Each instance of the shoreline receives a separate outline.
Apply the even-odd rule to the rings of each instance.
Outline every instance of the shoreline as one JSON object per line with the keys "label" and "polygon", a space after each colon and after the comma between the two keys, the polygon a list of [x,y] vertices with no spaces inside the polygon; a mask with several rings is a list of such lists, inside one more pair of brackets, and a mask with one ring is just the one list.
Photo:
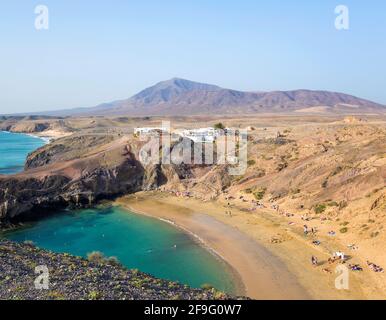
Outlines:
{"label": "shoreline", "polygon": [[136,210],[126,205],[118,203],[113,203],[113,206],[117,206],[123,209],[132,213],[145,216],[154,219],[156,219],[165,223],[169,224],[183,232],[193,239],[192,240],[206,250],[222,263],[227,270],[231,279],[234,285],[235,292],[231,293],[237,296],[246,296],[246,292],[245,285],[242,280],[239,274],[228,262],[220,253],[211,247],[198,235],[186,228],[176,223],[175,221],[167,219],[154,216],[142,211]]}
{"label": "shoreline", "polygon": [[24,134],[28,136],[42,140],[46,143],[44,144],[49,144],[53,138],[48,136],[39,136],[32,134],[24,133],[20,133],[23,134]]}
{"label": "shoreline", "polygon": [[20,132],[6,131],[2,130],[1,132],[11,134],[21,134],[25,135],[42,140],[47,144],[48,144],[54,140],[57,139],[71,135],[73,133],[65,133],[57,131],[51,130],[47,132],[36,132],[32,133],[26,132]]}
{"label": "shoreline", "polygon": [[[232,207],[232,217],[224,214],[227,205],[219,201],[211,201],[205,202],[192,198],[183,198],[157,191],[149,191],[125,196],[118,199],[114,203],[133,211],[141,213],[155,218],[168,220],[197,235],[212,249],[219,253],[222,258],[239,274],[246,290],[246,295],[254,299],[285,299],[348,300],[384,299],[384,295],[373,273],[367,270],[360,273],[349,271],[349,290],[340,290],[335,287],[336,274],[333,269],[340,264],[328,264],[327,259],[331,256],[326,248],[313,245],[308,238],[299,233],[290,226],[285,218],[273,214],[268,210],[262,210],[257,213],[246,213],[241,206]],[[310,259],[311,255],[317,255],[321,263],[316,267],[311,264]],[[337,249],[342,247],[340,242],[330,239],[330,244]],[[271,240],[277,238],[280,239],[279,243]]]}
{"label": "shoreline", "polygon": [[[205,248],[219,257],[236,273],[236,289],[242,290],[239,294],[258,300],[289,300],[311,299],[310,295],[302,288],[283,263],[262,246],[249,237],[238,230],[209,216],[180,207],[166,206],[165,210],[159,209],[160,205],[156,199],[144,198],[149,196],[139,193],[142,201],[138,202],[138,196],[126,196],[116,200],[114,204],[136,213],[152,217],[170,223],[179,228],[200,242]],[[183,214],[177,213],[182,210]]]}
{"label": "shoreline", "polygon": [[56,137],[47,135],[41,136],[40,136],[36,134],[29,133],[23,132],[18,132],[6,131],[2,130],[1,132],[3,133],[10,134],[16,134],[28,136],[34,138],[41,140],[45,143],[45,145],[50,143]]}

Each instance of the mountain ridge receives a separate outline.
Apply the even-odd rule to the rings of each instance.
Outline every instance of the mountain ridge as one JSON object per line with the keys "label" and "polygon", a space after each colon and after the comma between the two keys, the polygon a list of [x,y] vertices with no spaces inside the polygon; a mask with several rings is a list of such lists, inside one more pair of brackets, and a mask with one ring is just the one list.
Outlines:
{"label": "mountain ridge", "polygon": [[141,91],[130,98],[101,104],[94,107],[65,110],[33,114],[58,115],[96,115],[103,116],[118,115],[149,116],[219,114],[287,113],[297,112],[312,113],[352,114],[363,113],[386,113],[386,106],[378,103],[343,93],[319,90],[300,89],[296,90],[263,92],[259,91],[252,92],[229,89],[210,84],[196,82],[180,78],[174,78],[158,83]]}
{"label": "mountain ridge", "polygon": [[343,112],[361,111],[369,112],[386,111],[385,107],[377,103],[350,95],[336,92],[311,90],[305,89],[284,91],[256,92],[241,91],[222,88],[218,86],[177,78],[160,82],[155,85],[144,90],[128,99],[100,105],[106,114],[116,114],[127,113],[140,116],[147,115],[194,115],[220,112],[227,114],[232,114],[264,112],[292,112],[296,111],[307,112],[306,108],[322,107],[323,112]]}

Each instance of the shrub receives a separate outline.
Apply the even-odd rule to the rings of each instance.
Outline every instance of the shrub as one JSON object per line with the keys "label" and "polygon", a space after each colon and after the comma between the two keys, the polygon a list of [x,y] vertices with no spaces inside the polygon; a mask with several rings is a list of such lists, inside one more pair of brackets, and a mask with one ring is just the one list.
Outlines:
{"label": "shrub", "polygon": [[217,123],[214,125],[214,129],[221,129],[221,130],[225,129],[225,126],[220,122],[221,123]]}
{"label": "shrub", "polygon": [[87,259],[91,262],[99,264],[103,262],[104,262],[105,258],[103,254],[101,252],[97,251],[93,251],[87,255]]}
{"label": "shrub", "polygon": [[111,265],[112,266],[121,266],[121,264],[118,259],[119,258],[112,256],[114,257],[110,257],[106,260],[107,264]]}
{"label": "shrub", "polygon": [[105,257],[102,252],[97,251],[96,251],[89,253],[87,256],[87,258],[90,262],[98,264],[107,264],[113,266],[121,266],[121,264],[118,259],[117,257]]}
{"label": "shrub", "polygon": [[288,167],[288,163],[284,162],[280,163],[279,163],[276,169],[279,173],[280,172]]}
{"label": "shrub", "polygon": [[294,189],[292,189],[291,192],[293,194],[298,194],[302,191],[298,188]]}
{"label": "shrub", "polygon": [[343,227],[345,228],[341,228],[340,231],[342,233],[347,233],[348,229],[347,227]]}
{"label": "shrub", "polygon": [[226,296],[226,294],[220,291],[216,291],[214,295],[214,298],[217,300],[223,300]]}
{"label": "shrub", "polygon": [[315,204],[314,210],[316,214],[320,214],[324,212],[326,209],[326,205],[324,204],[317,204],[316,206]]}
{"label": "shrub", "polygon": [[207,283],[205,283],[201,285],[201,288],[204,290],[211,290],[215,288],[211,285],[212,284]]}
{"label": "shrub", "polygon": [[140,272],[139,269],[133,269],[131,270],[133,274],[133,275],[137,275],[141,273]]}
{"label": "shrub", "polygon": [[262,200],[264,197],[266,190],[266,188],[262,188],[264,189],[261,189],[253,193],[256,200]]}
{"label": "shrub", "polygon": [[99,292],[95,291],[91,291],[88,295],[88,298],[91,300],[97,300],[101,298],[101,294]]}
{"label": "shrub", "polygon": [[252,166],[256,164],[256,161],[252,159],[247,161],[248,166]]}
{"label": "shrub", "polygon": [[341,202],[340,200],[339,206],[339,210],[341,210],[345,208],[345,206],[346,208],[348,204],[346,200],[342,200]]}

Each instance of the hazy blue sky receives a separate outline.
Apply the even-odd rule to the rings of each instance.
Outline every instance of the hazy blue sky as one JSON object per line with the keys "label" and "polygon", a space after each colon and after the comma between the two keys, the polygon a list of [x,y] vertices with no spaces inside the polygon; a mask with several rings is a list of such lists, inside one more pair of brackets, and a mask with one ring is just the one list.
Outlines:
{"label": "hazy blue sky", "polygon": [[[76,0],[2,0],[0,7],[0,113],[20,112],[91,106],[104,102],[129,97],[140,90],[157,82],[174,77],[180,77],[241,90],[281,90],[305,88],[341,91],[377,101],[386,104],[386,2],[382,0],[365,1],[357,0],[324,0],[320,1],[298,0],[278,1],[240,0],[236,1],[196,0],[144,0],[138,1]],[[50,11],[50,27],[48,31],[37,31],[34,26],[35,15],[34,10],[37,4],[46,4]],[[335,6],[346,4],[350,10],[350,31],[339,31],[334,28]]]}

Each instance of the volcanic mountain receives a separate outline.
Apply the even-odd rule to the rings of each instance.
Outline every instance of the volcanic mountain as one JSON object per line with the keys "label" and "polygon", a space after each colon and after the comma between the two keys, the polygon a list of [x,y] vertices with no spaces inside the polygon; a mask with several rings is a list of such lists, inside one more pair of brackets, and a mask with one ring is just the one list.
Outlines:
{"label": "volcanic mountain", "polygon": [[242,114],[265,113],[290,113],[294,112],[309,113],[336,113],[340,114],[381,113],[386,112],[386,106],[346,94],[326,91],[299,90],[287,91],[257,92],[246,92],[222,88],[215,85],[200,83],[178,78],[174,78],[159,83],[140,92],[129,99],[116,101],[99,105],[95,107],[77,109],[55,112],[56,115],[123,115],[142,116],[165,115],[193,115],[216,114]]}

